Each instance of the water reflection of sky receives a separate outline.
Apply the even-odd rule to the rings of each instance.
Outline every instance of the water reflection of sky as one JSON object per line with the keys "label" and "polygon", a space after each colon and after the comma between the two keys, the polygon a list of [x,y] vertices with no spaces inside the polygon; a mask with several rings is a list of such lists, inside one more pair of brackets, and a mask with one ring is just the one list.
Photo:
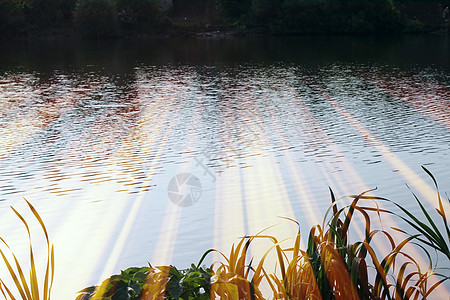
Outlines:
{"label": "water reflection of sky", "polygon": [[[450,99],[447,57],[439,49],[424,61],[415,61],[414,50],[400,60],[398,54],[410,44],[422,47],[414,38],[402,42],[343,40],[305,38],[301,44],[298,40],[284,44],[280,40],[246,41],[189,41],[184,44],[165,42],[140,45],[113,43],[106,48],[81,46],[69,51],[66,45],[60,45],[48,55],[42,55],[49,49],[37,47],[35,54],[9,53],[9,63],[2,64],[0,83],[0,179],[1,234],[21,247],[22,232],[8,206],[13,205],[23,211],[22,197],[29,199],[43,216],[56,247],[57,265],[55,296],[69,299],[78,290],[131,265],[172,263],[184,267],[200,258],[203,252],[212,247],[227,250],[237,237],[257,232],[276,223],[281,223],[273,232],[284,236],[295,233],[295,228],[276,216],[296,218],[304,229],[320,221],[329,203],[328,186],[338,195],[352,194],[378,186],[376,194],[392,198],[413,211],[417,210],[405,182],[428,203],[435,203],[436,198],[430,181],[419,166],[425,165],[435,174],[444,192],[449,191]],[[167,191],[170,180],[183,171],[194,174],[202,184],[201,197],[193,207],[179,208],[169,201]],[[431,40],[445,49],[445,40]],[[383,51],[371,52],[375,46]]]}

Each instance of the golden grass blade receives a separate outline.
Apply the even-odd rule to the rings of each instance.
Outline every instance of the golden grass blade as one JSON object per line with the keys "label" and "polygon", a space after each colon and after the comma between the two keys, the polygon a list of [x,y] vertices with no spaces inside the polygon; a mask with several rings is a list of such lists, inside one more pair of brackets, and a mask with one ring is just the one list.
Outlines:
{"label": "golden grass blade", "polygon": [[351,221],[357,202],[361,199],[361,197],[370,192],[374,190],[375,189],[371,189],[371,190],[364,191],[364,192],[356,196],[352,202],[346,216],[342,230],[343,235],[346,235],[348,230],[349,225]]}
{"label": "golden grass blade", "polygon": [[[16,275],[8,260],[4,254],[2,250],[0,250],[0,253],[11,276],[22,298],[22,299],[26,299],[24,290],[21,285],[19,280]],[[9,247],[4,240],[0,238],[7,246],[9,249]],[[13,253],[13,256],[17,264],[17,261]],[[19,276],[22,275],[24,274],[19,274]],[[22,280],[22,284],[24,281],[25,280]],[[31,299],[31,296],[30,298],[27,299]]]}
{"label": "golden grass blade", "polygon": [[416,271],[417,272],[412,272],[408,273],[408,274],[403,280],[402,286],[402,290],[406,293],[407,289],[407,284],[411,281],[414,276],[420,276],[420,273]]}
{"label": "golden grass blade", "polygon": [[[279,242],[278,242],[270,247],[264,254],[260,260],[260,261],[253,275],[259,277],[261,272],[263,269],[263,264],[267,256],[273,248],[279,247],[279,245],[285,241],[290,239],[291,238],[286,238]],[[272,236],[257,236],[257,238],[263,238],[270,237]],[[283,280],[285,276],[285,272],[282,272],[283,278]],[[280,259],[280,256],[278,256],[278,259]],[[274,237],[275,241],[277,240]],[[282,259],[283,259],[282,255],[281,258]],[[284,263],[283,261],[283,265],[284,267]]]}
{"label": "golden grass blade", "polygon": [[359,299],[358,293],[355,288],[347,271],[347,269],[340,255],[334,247],[331,244],[327,243],[319,246],[321,249],[320,254],[330,287],[331,287],[334,293],[335,299]]}
{"label": "golden grass blade", "polygon": [[[22,299],[31,299],[31,295],[24,275],[21,267],[20,266],[19,262],[9,246],[0,236],[0,239],[8,248],[12,255],[14,259],[18,273],[19,273],[20,281],[17,278],[16,274],[10,264],[8,260],[4,254],[0,249],[0,254],[1,254],[10,274],[19,292]],[[25,293],[26,293],[28,297],[29,298],[25,298],[24,292]],[[22,285],[19,283],[22,282]],[[22,287],[23,284],[23,289]]]}
{"label": "golden grass blade", "polygon": [[242,237],[240,241],[235,249],[234,253],[233,254],[233,260],[230,256],[230,261],[232,265],[236,268],[238,267],[238,263],[239,259],[242,255],[240,255],[241,249],[242,248],[243,248],[242,252],[245,252],[245,245],[244,247],[242,246],[246,240],[246,237]]}
{"label": "golden grass blade", "polygon": [[356,257],[354,257],[352,261],[351,268],[351,277],[352,281],[356,287],[360,286],[360,290],[363,294],[363,298],[367,298],[369,294],[369,284],[368,277],[367,266],[366,262],[364,258]]}
{"label": "golden grass blade", "polygon": [[34,258],[32,247],[31,239],[31,235],[29,227],[27,223],[20,213],[19,213],[12,207],[11,206],[12,209],[26,227],[29,238],[30,250],[30,268],[31,266],[30,275],[30,282],[32,299],[35,300],[39,300],[39,295],[37,277]]}
{"label": "golden grass blade", "polygon": [[[24,225],[27,231],[29,242],[30,261],[29,282],[28,284],[26,277],[18,260],[7,243],[0,237],[0,239],[7,247],[11,253],[14,260],[17,271],[16,273],[2,251],[0,250],[3,259],[6,265],[20,295],[23,300],[40,300],[38,279],[31,237],[31,233],[29,225],[20,213],[12,207],[11,208]],[[32,204],[25,199],[34,216],[38,221],[45,235],[47,244],[47,262],[44,280],[43,296],[43,300],[50,300],[50,292],[53,282],[55,266],[54,259],[54,251],[53,244],[50,251],[50,245],[48,233],[42,219]],[[8,290],[6,290],[9,294]]]}
{"label": "golden grass blade", "polygon": [[170,267],[160,268],[158,272],[150,266],[149,272],[146,279],[141,296],[141,300],[151,300],[164,299],[165,292],[166,288],[169,278]]}
{"label": "golden grass blade", "polygon": [[49,279],[50,263],[48,259],[47,263],[46,270],[44,278],[43,296],[43,300],[48,300],[48,289]]}
{"label": "golden grass blade", "polygon": [[[293,260],[297,257],[298,257],[300,249],[301,238],[300,227],[299,229],[294,243],[293,252]],[[293,222],[298,226],[300,225],[299,222],[291,218],[287,217],[279,217]]]}
{"label": "golden grass blade", "polygon": [[295,242],[294,243],[293,257],[291,258],[294,260],[299,256],[300,250],[301,237],[300,230],[298,230],[298,231]]}
{"label": "golden grass blade", "polygon": [[[268,275],[266,271],[263,269],[262,271],[265,277],[266,278],[269,285],[269,286],[273,292],[274,295],[278,294],[277,293],[277,291],[270,278],[270,276],[273,274],[269,275]],[[277,278],[276,278],[277,280],[279,279]],[[285,293],[284,294],[285,296]]]}
{"label": "golden grass blade", "polygon": [[437,192],[439,207],[437,210],[444,220],[445,224],[447,221],[444,208],[442,203],[442,199],[441,199],[437,182],[435,178],[432,174],[426,167],[422,166],[422,168],[432,179],[436,188]]}
{"label": "golden grass blade", "polygon": [[[270,235],[260,235],[258,236],[253,237],[256,238],[265,238],[269,239],[273,242],[277,252],[277,256],[283,278],[285,277],[285,270],[284,257],[283,251],[280,246],[280,245],[282,242],[287,240],[291,238],[287,238],[280,242],[274,237]],[[272,246],[269,250],[269,251],[274,248]]]}
{"label": "golden grass blade", "polygon": [[[234,266],[236,261],[235,256],[235,246],[233,242],[232,248],[230,252],[229,258],[228,261],[228,265],[231,272],[231,268],[234,272]],[[243,239],[242,238],[239,244],[238,242],[238,246],[242,243]]]}
{"label": "golden grass blade", "polygon": [[52,287],[53,285],[54,276],[55,270],[55,264],[54,251],[54,247],[52,244],[51,251],[51,275],[50,286],[48,292],[48,300],[50,300]]}
{"label": "golden grass blade", "polygon": [[[1,289],[3,296],[4,294],[5,299],[7,299],[7,298],[3,290],[2,285],[5,289],[7,294],[9,295],[10,299],[11,300],[15,300],[15,298],[7,287],[1,279],[0,280],[0,291]],[[24,297],[23,299],[25,299]]]}
{"label": "golden grass blade", "polygon": [[240,256],[236,264],[235,272],[234,273],[238,274],[238,275],[243,277],[246,269],[245,264],[246,256]]}
{"label": "golden grass blade", "polygon": [[379,276],[380,280],[375,280],[374,290],[376,295],[380,295],[382,286],[383,286],[385,291],[388,290],[387,274],[386,274],[385,270],[381,264],[379,262],[374,250],[373,249],[367,242],[363,242],[363,245],[366,249],[371,257],[373,263],[376,269],[377,273],[377,279]]}
{"label": "golden grass blade", "polygon": [[405,273],[406,269],[408,265],[413,264],[410,262],[406,262],[404,263],[403,263],[398,272],[396,280],[397,284],[396,288],[396,292],[400,298],[403,298],[404,296],[404,292],[409,280],[406,280],[407,278],[404,279],[403,277]]}
{"label": "golden grass blade", "polygon": [[426,298],[429,297],[432,292],[441,284],[447,280],[447,278],[444,278],[442,279],[437,282],[423,295],[424,299],[428,299]]}
{"label": "golden grass blade", "polygon": [[0,291],[3,295],[5,299],[7,299],[6,295],[2,287],[3,284],[0,279]]}
{"label": "golden grass blade", "polygon": [[39,300],[39,293],[37,279],[36,271],[33,254],[31,252],[30,255],[30,263],[31,267],[30,274],[30,282],[32,297],[33,300]]}
{"label": "golden grass blade", "polygon": [[408,237],[404,240],[398,245],[397,245],[391,253],[387,255],[387,257],[383,260],[382,265],[385,261],[384,267],[386,271],[387,272],[394,263],[395,265],[395,259],[397,256],[397,255],[401,253],[400,250],[411,240],[418,236],[419,235],[414,235],[416,236],[412,236]]}
{"label": "golden grass blade", "polygon": [[268,278],[270,279],[267,281],[271,282],[271,281],[276,285],[271,284],[272,285],[276,295],[277,295],[277,299],[288,299],[290,298],[288,293],[286,289],[283,281],[278,278],[275,274],[270,274]]}
{"label": "golden grass blade", "polygon": [[[24,198],[30,209],[40,224],[43,231],[45,235],[46,239],[48,252],[47,265],[44,281],[43,296],[43,300],[48,300],[49,298],[49,288],[48,290],[49,282],[50,261],[50,245],[48,233],[43,221],[39,214],[34,207],[28,200]],[[54,268],[51,269],[54,270]]]}
{"label": "golden grass blade", "polygon": [[36,218],[40,224],[43,230],[46,237],[47,242],[49,245],[49,239],[47,231],[45,226],[40,216],[34,207],[28,200],[24,198],[24,199],[28,205],[30,209],[33,213]]}

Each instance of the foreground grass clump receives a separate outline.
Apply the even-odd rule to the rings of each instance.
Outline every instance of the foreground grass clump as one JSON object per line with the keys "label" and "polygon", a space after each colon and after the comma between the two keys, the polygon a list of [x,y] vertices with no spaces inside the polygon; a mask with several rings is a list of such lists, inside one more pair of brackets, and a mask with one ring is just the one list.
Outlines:
{"label": "foreground grass clump", "polygon": [[[34,207],[26,200],[25,200],[33,214],[38,221],[45,235],[47,244],[47,260],[45,274],[43,280],[42,297],[39,290],[39,278],[37,274],[32,245],[30,229],[28,224],[19,212],[12,207],[11,207],[14,212],[20,219],[26,228],[29,239],[30,266],[29,275],[29,281],[26,279],[23,268],[16,256],[4,239],[0,237],[0,241],[5,245],[13,259],[13,261],[7,258],[8,254],[0,249],[0,253],[9,273],[10,277],[14,283],[18,293],[20,294],[21,299],[27,300],[28,299],[37,300],[41,299],[46,300],[50,299],[51,292],[54,274],[54,249],[52,244],[50,247],[49,237],[45,226],[40,216]],[[4,279],[0,278],[0,291],[5,299],[10,299],[14,300],[15,298],[10,287],[5,284]]]}
{"label": "foreground grass clump", "polygon": [[[264,299],[260,289],[263,285],[268,286],[272,293],[269,299],[413,299],[440,298],[433,293],[439,285],[449,279],[448,269],[438,269],[431,253],[436,252],[449,261],[450,232],[445,210],[450,198],[445,204],[439,194],[437,182],[431,173],[424,168],[434,182],[437,192],[438,207],[436,209],[437,215],[428,212],[417,196],[413,195],[426,221],[414,215],[405,208],[388,199],[369,195],[369,191],[351,197],[351,204],[337,206],[347,198],[336,199],[332,191],[331,196],[332,203],[322,223],[311,228],[309,233],[307,249],[300,249],[301,237],[299,228],[292,245],[288,247],[282,247],[287,240],[278,241],[276,237],[266,234],[264,230],[253,236],[243,237],[231,250],[228,256],[214,249],[206,251],[198,265],[182,271],[173,266],[130,268],[105,280],[99,287],[93,286],[81,291],[76,300],[94,299]],[[260,239],[270,240],[273,244],[259,260],[256,265],[248,255],[249,248]],[[387,229],[373,227],[374,218],[381,222],[383,215],[393,216],[402,221],[405,228],[401,229],[394,227]],[[362,224],[353,222],[356,216],[361,217],[364,230],[363,239],[351,241],[350,229],[352,225],[360,228]],[[219,252],[224,261],[216,262],[210,268],[200,267],[204,257],[212,252]],[[409,247],[412,243],[422,251],[429,260],[429,266],[421,265]],[[274,250],[277,260],[277,266],[265,266],[265,260]],[[374,245],[377,239],[390,247],[381,253]],[[399,212],[381,208],[381,203],[397,207]],[[297,224],[296,220],[286,219]]]}

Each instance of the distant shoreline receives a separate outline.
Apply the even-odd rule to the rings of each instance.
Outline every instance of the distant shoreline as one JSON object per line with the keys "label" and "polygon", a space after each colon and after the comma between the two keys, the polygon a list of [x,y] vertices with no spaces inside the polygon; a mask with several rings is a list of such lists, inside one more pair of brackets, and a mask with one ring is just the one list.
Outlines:
{"label": "distant shoreline", "polygon": [[0,40],[7,41],[33,41],[46,40],[70,41],[109,40],[115,40],[140,39],[144,40],[159,39],[186,38],[219,39],[241,37],[277,37],[284,36],[288,37],[305,36],[379,36],[413,35],[442,34],[448,34],[450,30],[447,29],[443,26],[427,26],[420,30],[403,32],[392,32],[388,33],[382,32],[372,32],[368,33],[362,32],[350,32],[346,33],[338,32],[333,33],[325,32],[284,33],[278,33],[274,34],[255,31],[246,31],[229,29],[228,27],[209,31],[204,30],[185,32],[174,32],[144,33],[138,32],[113,36],[101,37],[97,38],[91,37],[83,37],[72,28],[67,30],[62,30],[58,27],[53,30],[48,30],[27,35],[11,36],[8,37],[0,36]]}
{"label": "distant shoreline", "polygon": [[303,1],[285,0],[281,1],[261,0],[210,0],[175,0],[172,9],[163,12],[154,6],[155,0],[128,1],[117,0],[28,0],[31,4],[27,6],[16,0],[5,0],[0,2],[0,40],[61,40],[104,39],[152,39],[192,37],[217,39],[238,36],[291,36],[314,35],[382,35],[449,33],[449,22],[445,23],[442,11],[445,4],[441,1],[419,1],[381,0],[376,2],[344,1]]}

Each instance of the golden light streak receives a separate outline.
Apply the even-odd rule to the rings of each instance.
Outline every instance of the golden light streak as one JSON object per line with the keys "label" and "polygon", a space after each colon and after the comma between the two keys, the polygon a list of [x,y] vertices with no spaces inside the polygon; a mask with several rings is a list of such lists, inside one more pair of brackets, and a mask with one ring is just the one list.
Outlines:
{"label": "golden light streak", "polygon": [[[371,144],[373,148],[379,152],[393,167],[398,169],[403,178],[413,187],[418,190],[421,195],[434,207],[438,207],[438,200],[436,196],[436,191],[427,184],[402,161],[393,153],[380,141],[362,124],[347,111],[335,100],[329,96],[326,92],[316,85],[312,84],[332,105],[360,134],[364,138]],[[418,252],[416,247],[412,244],[408,244],[403,248],[416,259],[420,266],[427,266],[428,262],[424,259],[423,255]],[[391,224],[395,224],[394,220],[388,216],[383,216],[384,219],[388,220]],[[404,235],[394,232],[393,236],[404,238]],[[439,286],[439,290],[445,291],[447,290],[444,285]],[[448,203],[445,208],[447,211],[449,207]],[[375,245],[380,246],[380,245],[377,240]]]}
{"label": "golden light streak", "polygon": [[378,139],[361,123],[340,105],[336,100],[332,99],[329,95],[322,91],[323,95],[340,114],[359,132],[361,136],[369,142],[376,151],[380,153],[393,168],[398,170],[401,175],[408,183],[412,187],[416,189],[427,202],[434,207],[438,207],[438,200],[436,196],[436,191],[422,179],[400,159],[386,146]]}
{"label": "golden light streak", "polygon": [[[79,217],[96,207],[98,216],[106,215],[95,225],[103,230],[101,234],[115,240],[112,247],[107,249],[109,245],[102,239],[97,239],[90,226],[84,227],[84,236],[88,237],[86,243],[91,250],[76,254],[81,261],[91,261],[91,273],[101,263],[105,253],[111,252],[96,283],[100,282],[111,275],[116,265],[131,229],[143,200],[143,195],[139,193],[131,205],[116,193],[119,184],[112,182],[115,177],[127,178],[125,182],[133,181],[133,178],[118,169],[101,171],[101,173],[106,172],[107,181],[102,183],[103,189],[98,194],[98,188],[93,187],[87,190],[84,196],[85,201],[70,209],[75,212],[69,214],[70,218],[61,224],[61,229],[67,226],[66,231],[59,231],[55,241],[63,240],[67,233],[73,230],[72,226],[77,223]],[[174,105],[173,87],[167,87],[172,91],[165,93],[161,93],[158,98],[157,105],[149,105],[142,114],[140,120],[126,138],[123,144],[136,143],[141,154],[136,156],[130,163],[139,165],[147,163],[150,151],[156,146],[158,150],[143,180],[149,181],[157,159],[162,153],[164,144],[170,132],[169,128],[165,133],[163,139],[159,141],[158,136],[162,133],[158,130],[151,131],[151,135],[147,135],[145,140],[135,139],[139,127],[143,130],[148,130],[150,125],[155,126],[154,122],[149,124],[147,119],[154,117],[158,111],[157,121],[162,124],[167,122],[171,110],[157,108]],[[130,148],[126,146],[118,149],[111,158],[105,161],[105,165],[115,165],[122,160],[124,156],[131,158],[127,152]],[[76,288],[80,288],[80,274],[66,274],[65,278],[57,277],[57,279],[78,284]],[[89,205],[89,201],[109,197],[109,202],[100,202],[93,206]],[[119,231],[120,235],[116,236],[117,220],[125,218]],[[63,249],[61,253],[71,253],[74,249]],[[82,227],[77,227],[77,235],[83,234]],[[88,276],[84,276],[85,285],[90,284]],[[145,90],[141,91],[142,97],[147,94]],[[60,287],[68,286],[60,283]],[[166,114],[161,114],[162,110]],[[116,176],[111,173],[116,173]]]}
{"label": "golden light streak", "polygon": [[[242,180],[243,196],[245,203],[246,218],[249,235],[254,235],[264,229],[272,227],[263,233],[277,238],[279,242],[287,238],[291,239],[296,236],[297,229],[295,225],[278,217],[287,217],[295,219],[294,213],[281,172],[272,155],[266,156],[244,156],[240,158],[240,162],[253,166],[248,168],[241,168]],[[258,126],[253,122],[250,122],[242,129],[248,132],[253,132],[256,136],[260,137],[258,141],[246,145],[248,152],[252,152],[261,153],[261,149],[272,149],[270,138],[265,132],[261,132],[262,128]],[[270,247],[274,245],[272,240],[266,239],[256,239],[251,248],[251,257],[255,257],[255,263],[259,261]],[[275,271],[280,271],[275,250],[272,249],[271,254],[266,257],[265,266],[278,266]],[[255,106],[245,108],[250,110],[262,120],[261,113],[256,104]],[[269,294],[269,290],[268,286],[261,286],[261,291],[265,294]],[[253,95],[237,95],[237,99],[248,96],[253,97]],[[287,243],[280,245],[285,248]]]}
{"label": "golden light streak", "polygon": [[[229,255],[232,245],[237,243],[239,237],[246,235],[246,225],[244,213],[244,205],[241,169],[238,167],[228,167],[222,174],[216,174],[217,180],[215,186],[214,227],[213,248],[220,251],[226,255]],[[238,136],[235,130],[220,131],[219,140],[227,143],[227,149],[237,149]],[[219,128],[235,128],[235,121],[234,117],[226,117],[221,115],[219,121]],[[223,257],[216,253],[212,253],[213,261],[222,261]],[[227,154],[227,160],[229,155]]]}
{"label": "golden light streak", "polygon": [[[226,170],[219,178],[216,182],[214,225],[214,233],[213,248],[222,252],[226,255],[228,255],[232,245],[237,243],[239,237],[241,237],[247,234],[246,229],[245,222],[243,197],[241,172],[240,168],[234,167]],[[221,256],[215,253],[213,256],[213,261],[222,260]]]}
{"label": "golden light streak", "polygon": [[[390,78],[389,81],[385,81],[379,80],[373,83],[382,90],[397,98],[404,103],[423,114],[442,126],[450,130],[450,93],[448,89],[430,82],[423,82],[418,86],[414,86],[404,79],[394,79]],[[434,92],[429,93],[430,90]]]}
{"label": "golden light streak", "polygon": [[76,91],[70,91],[61,96],[55,101],[42,106],[36,106],[32,108],[25,114],[9,122],[7,126],[3,127],[0,127],[0,159],[4,158],[9,153],[13,151],[25,143],[38,133],[43,130],[53,122],[69,112],[85,98],[87,93],[91,91],[92,87],[89,88],[80,92]]}
{"label": "golden light streak", "polygon": [[[156,166],[155,160],[163,154],[163,145],[167,142],[173,123],[167,121],[171,115],[171,109],[166,109],[164,113],[159,112],[158,122],[161,124],[169,124],[162,139],[157,141],[157,138],[160,133],[159,131],[152,132],[151,135],[146,137],[146,139],[140,148],[140,155],[138,155],[133,159],[138,163],[145,163],[149,156],[150,151],[156,148],[158,149],[155,157],[148,172],[147,172],[145,180],[148,181],[151,179],[152,171]],[[114,243],[113,250],[107,262],[99,279],[105,278],[111,274],[117,263],[123,248],[125,247],[126,240],[135,221],[143,200],[143,195],[139,195],[137,199],[135,199],[125,221],[118,238]],[[138,122],[136,132],[140,126],[145,126],[147,131],[148,129],[146,118],[155,116],[154,106],[149,106],[140,119],[143,122]],[[166,97],[163,93],[157,103],[164,103],[166,106],[171,107],[175,106],[175,101],[177,98],[172,93],[168,93]],[[172,250],[164,245],[160,245],[160,239],[158,239],[157,248],[161,252],[168,253]],[[121,158],[127,154],[127,148],[123,151],[119,150],[115,155],[116,158]],[[170,233],[174,234],[176,228],[171,228],[172,224],[163,224],[163,227],[170,228]],[[134,139],[135,131],[133,131],[129,137],[132,141]],[[173,241],[167,234],[165,236],[168,240]],[[180,218],[175,218],[175,221]]]}
{"label": "golden light streak", "polygon": [[[367,186],[353,167],[351,163],[346,160],[344,155],[340,152],[337,146],[322,127],[317,121],[314,116],[298,97],[295,91],[286,85],[285,91],[290,91],[289,99],[296,99],[295,105],[301,108],[302,115],[306,117],[300,121],[306,126],[308,124],[314,128],[314,136],[308,136],[310,133],[299,125],[296,130],[299,135],[301,135],[303,140],[307,143],[312,143],[312,147],[317,149],[319,141],[323,142],[329,147],[333,147],[333,153],[342,157],[342,163],[346,171],[346,177],[350,178],[354,182],[364,190],[369,190]],[[348,187],[348,183],[343,182],[340,176],[334,175],[333,172],[330,172],[331,166],[326,171],[325,167],[331,164],[325,160],[318,164],[323,173],[322,176],[328,178],[328,182],[334,191],[338,186],[347,195],[355,191],[350,191]],[[290,176],[296,179],[294,187],[300,199],[311,199],[306,195],[299,194],[298,190],[303,186],[302,182],[297,179],[297,174],[302,172],[294,169],[295,164],[290,162],[290,152],[285,152],[284,157],[288,162]],[[390,250],[386,243],[376,240],[374,243],[381,253],[388,253]],[[414,253],[416,257],[420,257],[419,260],[422,265],[426,264],[416,249],[411,247],[410,253]],[[360,227],[352,227],[359,238],[363,238],[364,234]],[[313,209],[308,209],[308,220],[315,216],[314,212],[309,212]],[[321,224],[323,220],[316,217],[315,223],[309,225]],[[396,224],[389,216],[385,216],[384,219],[391,222],[391,224]],[[365,220],[357,213],[357,217],[362,223]],[[271,122],[277,122],[278,118],[272,118]],[[315,204],[314,206],[317,211],[322,211]],[[333,179],[329,178],[328,174],[333,175]],[[301,206],[305,208],[305,203]],[[285,111],[291,111],[291,108]],[[350,231],[350,235],[354,234]]]}
{"label": "golden light streak", "polygon": [[[177,238],[181,216],[182,208],[176,206],[171,203],[169,203],[164,214],[166,216],[163,221],[152,258],[152,262],[159,264],[169,265],[171,264],[175,248],[175,242]],[[197,101],[195,108],[193,112],[194,118],[190,123],[192,132],[196,132],[200,125],[201,114],[203,106],[201,101]],[[188,135],[185,141],[185,149],[192,149],[196,141],[197,135]],[[189,171],[188,166],[186,165],[182,165],[178,173],[184,173]],[[174,120],[179,114],[179,108],[175,114]],[[191,82],[187,82],[184,86],[185,88],[189,86]],[[178,98],[182,98],[179,95]]]}
{"label": "golden light streak", "polygon": [[[94,188],[87,190],[86,195],[88,201],[111,196],[111,202],[101,203],[94,208],[86,201],[70,207],[70,213],[57,232],[57,240],[62,241],[71,237],[67,232],[82,236],[88,236],[85,241],[93,253],[79,252],[79,248],[67,248],[67,252],[82,261],[93,261],[92,269],[100,265],[104,254],[111,251],[99,280],[110,276],[117,264],[143,201],[142,187],[131,205],[118,197],[114,191],[121,186],[134,185],[138,175],[143,172],[150,153],[156,149],[154,158],[144,177],[137,180],[150,181],[157,159],[161,156],[171,131],[169,125],[160,141],[158,138],[161,134],[174,106],[173,87],[169,85],[155,100],[160,107],[150,105],[112,158],[103,161],[98,158],[84,160],[87,166],[96,163],[118,167],[102,168],[94,178],[86,182],[102,184],[101,192]],[[287,222],[281,221],[276,216],[287,216],[295,218],[288,196],[288,188],[283,179],[284,170],[280,170],[273,156],[250,156],[251,152],[260,153],[275,148],[266,133],[249,121],[248,130],[258,132],[261,139],[250,145],[241,161],[252,168],[229,168],[216,183],[214,230],[214,247],[222,250],[230,247],[245,230],[245,219],[249,224],[248,234],[253,234],[269,226],[280,223],[270,233],[277,237],[295,236],[296,228]],[[182,210],[168,203],[152,261],[169,265],[173,256],[175,242],[177,238]],[[388,158],[390,163],[400,170],[405,170],[402,174],[414,188],[424,182],[385,146],[366,128],[337,102],[321,90],[339,113],[378,151]],[[301,137],[313,149],[320,149],[325,142],[337,154],[341,154],[338,148],[302,101],[298,100],[295,105],[301,107],[304,117],[297,129],[298,134],[304,134],[306,126],[315,127],[314,134],[309,131]],[[336,190],[354,193],[354,190],[348,190],[348,182],[355,182],[362,187],[368,189],[356,170],[342,155],[346,173],[344,177],[333,174],[330,162],[325,159],[317,165],[329,184]],[[293,153],[286,150],[283,154],[298,200],[313,199],[310,189],[305,183],[306,172],[295,168],[295,159]],[[107,249],[108,245],[102,238],[98,238],[89,226],[82,224],[75,230],[70,225],[78,222],[81,216],[87,219],[87,215],[92,216],[107,215],[105,219],[99,221],[97,225],[102,228],[102,233],[111,238],[112,249]],[[301,201],[301,205],[308,213],[308,222],[320,223],[319,210],[314,200],[314,206]],[[77,177],[69,181],[63,181],[56,191],[61,194],[73,190],[71,182],[77,183]],[[56,182],[62,181],[65,174],[56,170],[46,178]],[[255,253],[259,258],[272,244],[267,242],[268,247],[255,248]],[[65,279],[70,278],[70,282],[80,283],[79,274],[68,274]],[[423,192],[435,196],[435,191],[427,185]],[[151,126],[152,130],[145,137],[145,141],[139,136]],[[195,140],[191,138],[185,142],[188,148]],[[153,123],[153,117],[158,114],[157,124]],[[256,106],[251,109],[261,113]],[[197,128],[198,118],[192,128]],[[319,161],[321,157],[315,156],[314,160]],[[258,114],[259,121],[264,118]],[[244,95],[244,99],[253,96]],[[280,121],[274,117],[273,122]],[[119,235],[115,234],[119,227]],[[201,115],[196,111],[196,117]],[[232,236],[235,232],[241,234]]]}

